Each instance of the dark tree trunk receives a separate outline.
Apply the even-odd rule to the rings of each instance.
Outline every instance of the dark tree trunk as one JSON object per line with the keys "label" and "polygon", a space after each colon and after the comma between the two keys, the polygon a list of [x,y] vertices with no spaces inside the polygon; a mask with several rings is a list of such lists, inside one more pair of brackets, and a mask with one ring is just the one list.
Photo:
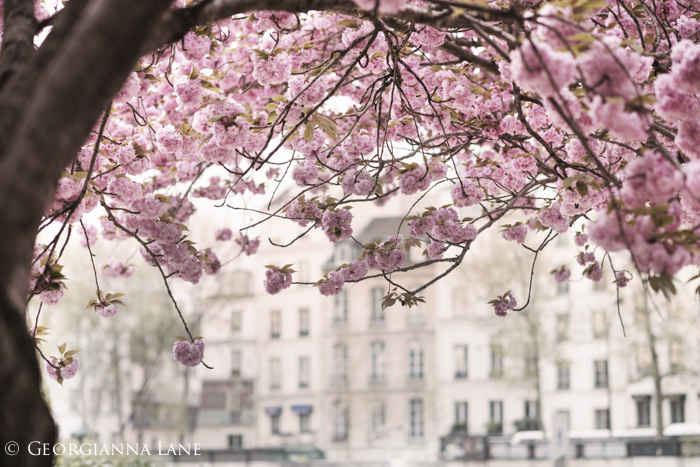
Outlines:
{"label": "dark tree trunk", "polygon": [[[27,467],[51,465],[52,458],[32,456],[27,452],[31,442],[52,443],[56,437],[56,428],[47,405],[41,395],[41,373],[35,354],[35,350],[24,319],[24,310],[14,307],[5,294],[0,291],[0,368],[0,464],[4,467]],[[35,451],[40,446],[36,443],[31,446]]]}
{"label": "dark tree trunk", "polygon": [[[33,37],[32,22],[25,19],[26,0],[16,0],[5,4],[6,30],[13,30],[14,42],[4,46],[0,101],[0,241],[0,463],[3,467],[48,466],[52,464],[52,456],[31,456],[27,448],[32,441],[52,444],[56,438],[56,427],[41,393],[41,374],[26,322],[25,311],[31,261],[37,228],[52,197],[61,171],[77,153],[100,114],[134,67],[146,38],[168,5],[169,0],[146,1],[138,0],[71,1],[42,47],[28,57],[22,41]],[[10,7],[17,9],[17,15],[7,14]],[[14,456],[14,445],[16,441],[18,450]],[[11,44],[16,52],[8,51]]]}

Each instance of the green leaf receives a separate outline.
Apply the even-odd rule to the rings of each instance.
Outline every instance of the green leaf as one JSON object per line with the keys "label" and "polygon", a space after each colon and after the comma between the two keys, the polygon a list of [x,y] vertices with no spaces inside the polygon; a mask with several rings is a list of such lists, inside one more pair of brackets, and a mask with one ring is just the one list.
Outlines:
{"label": "green leaf", "polygon": [[306,141],[311,142],[313,141],[314,135],[314,131],[316,124],[312,122],[309,122],[306,126],[304,133],[304,137]]}
{"label": "green leaf", "polygon": [[346,27],[353,28],[355,29],[359,27],[358,23],[355,21],[350,19],[346,19],[339,22],[334,26],[339,27]]}
{"label": "green leaf", "polygon": [[188,341],[188,338],[184,336],[175,336],[178,341]]}
{"label": "green leaf", "polygon": [[62,354],[65,352],[66,347],[66,343],[64,343],[59,346],[58,347],[59,352]]}
{"label": "green leaf", "polygon": [[588,193],[588,186],[585,182],[579,181],[576,184],[576,188],[578,192],[582,198],[586,196]]}

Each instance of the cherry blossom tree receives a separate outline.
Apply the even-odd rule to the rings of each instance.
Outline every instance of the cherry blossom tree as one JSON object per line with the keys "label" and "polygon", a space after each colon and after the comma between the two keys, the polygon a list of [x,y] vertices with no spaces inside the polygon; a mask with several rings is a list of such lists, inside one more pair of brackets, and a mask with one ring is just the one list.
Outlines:
{"label": "cherry blossom tree", "polygon": [[[187,223],[195,209],[192,198],[210,199],[223,209],[248,209],[251,221],[234,234],[242,254],[254,255],[261,240],[248,233],[253,226],[278,218],[323,232],[331,243],[353,238],[353,204],[382,203],[394,196],[421,196],[437,187],[448,187],[452,203],[405,213],[411,237],[397,235],[363,246],[363,255],[312,283],[324,296],[339,293],[345,283],[380,276],[392,285],[384,303],[415,304],[425,287],[457,268],[482,231],[503,227],[502,240],[519,243],[537,259],[554,236],[576,229],[585,278],[599,282],[608,264],[620,288],[634,276],[652,290],[672,294],[674,276],[683,266],[698,265],[697,219],[700,213],[700,125],[697,121],[700,68],[698,2],[601,0],[518,1],[396,0],[68,0],[4,0],[0,65],[0,337],[0,441],[53,441],[56,432],[41,394],[36,349],[52,377],[60,382],[80,369],[76,354],[45,355],[31,340],[41,334],[40,315],[28,326],[25,312],[29,299],[48,305],[59,303],[70,275],[59,262],[69,238],[80,237],[90,256],[95,238],[129,240],[141,246],[143,258],[160,272],[169,295],[172,281],[198,282],[204,274],[216,274],[222,266],[214,250],[199,250],[187,236]],[[97,294],[85,298],[98,319],[108,319],[126,305],[121,295],[100,289],[99,273],[128,276],[132,264],[102,264],[93,262]],[[190,367],[205,359],[205,341],[192,335],[173,297],[173,308],[182,321],[183,335],[174,346],[174,358]],[[443,274],[411,291],[401,284],[401,272],[434,263],[446,265]],[[268,265],[264,287],[277,294],[295,282],[293,265]],[[523,309],[531,300],[505,293],[492,301],[499,316]],[[3,465],[48,465],[52,459],[28,456],[24,448],[16,457],[0,453]],[[634,271],[616,271],[608,252],[629,251]],[[424,262],[407,264],[407,250],[425,250]],[[239,200],[259,196],[267,209],[246,208]],[[297,189],[282,200],[277,188],[288,183]],[[552,280],[567,281],[572,272],[559,267]],[[36,243],[37,233],[53,232],[48,243]],[[234,231],[216,232],[222,241],[233,238]]]}

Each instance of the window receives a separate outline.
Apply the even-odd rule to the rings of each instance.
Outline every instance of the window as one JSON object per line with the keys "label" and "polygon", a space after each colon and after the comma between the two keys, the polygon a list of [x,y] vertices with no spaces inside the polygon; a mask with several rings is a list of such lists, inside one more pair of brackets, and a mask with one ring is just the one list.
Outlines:
{"label": "window", "polygon": [[557,341],[563,341],[568,339],[569,335],[569,314],[561,314],[556,316],[556,337]]}
{"label": "window", "polygon": [[376,438],[384,435],[385,427],[385,407],[383,402],[379,401],[372,406],[371,417],[371,427],[370,427],[372,435]]}
{"label": "window", "polygon": [[333,360],[334,364],[333,371],[333,382],[336,384],[345,384],[347,377],[347,347],[343,344],[336,344],[333,349]]}
{"label": "window", "polygon": [[305,337],[309,335],[310,325],[310,314],[308,308],[300,308],[299,311],[299,337]]}
{"label": "window", "polygon": [[221,388],[214,385],[204,385],[201,397],[201,408],[206,409],[225,409],[226,405],[226,394]]}
{"label": "window", "polygon": [[240,376],[241,372],[242,360],[241,351],[237,350],[233,350],[231,356],[232,356],[231,365],[231,376]]}
{"label": "window", "polygon": [[276,310],[272,310],[270,317],[270,336],[272,339],[276,339],[280,338],[281,330],[281,318],[280,311]]}
{"label": "window", "polygon": [[242,447],[242,435],[228,435],[228,445],[229,449],[241,449]]}
{"label": "window", "polygon": [[489,422],[487,426],[487,431],[491,434],[495,434],[502,433],[503,421],[503,405],[502,401],[489,401]]}
{"label": "window", "polygon": [[241,331],[241,326],[242,312],[239,310],[237,310],[232,312],[231,317],[231,328],[232,332],[236,333]]}
{"label": "window", "polygon": [[238,270],[231,273],[231,278],[228,289],[227,289],[229,293],[235,296],[239,296],[248,295],[250,292],[251,272],[247,271]]}
{"label": "window", "polygon": [[670,370],[675,372],[683,369],[684,365],[684,352],[683,341],[679,338],[672,338],[669,344],[669,356]]}
{"label": "window", "polygon": [[274,434],[280,434],[280,418],[281,414],[278,413],[270,416],[271,422],[271,433]]}
{"label": "window", "polygon": [[570,362],[557,362],[557,390],[568,390],[570,386],[570,382],[569,378],[570,374]]}
{"label": "window", "polygon": [[561,282],[557,282],[556,285],[556,294],[559,295],[563,295],[568,294],[569,290],[569,283],[568,281],[565,281]]}
{"label": "window", "polygon": [[609,409],[595,409],[595,429],[610,429],[610,418]]}
{"label": "window", "polygon": [[275,390],[280,389],[281,377],[281,366],[279,358],[272,358],[270,361],[270,389]]}
{"label": "window", "polygon": [[347,417],[348,413],[347,406],[338,400],[334,405],[333,412],[333,441],[337,442],[346,440],[348,435],[348,422]]}
{"label": "window", "polygon": [[[524,403],[524,417],[528,423],[528,429],[537,430],[538,408],[538,400],[526,400]],[[533,421],[535,423],[529,423]]]}
{"label": "window", "polygon": [[423,351],[419,343],[412,343],[409,347],[409,380],[423,380]]}
{"label": "window", "polygon": [[685,395],[683,394],[678,394],[676,395],[669,395],[668,397],[670,404],[671,419],[671,423],[685,423],[685,413],[684,409]]}
{"label": "window", "polygon": [[310,361],[309,357],[299,357],[299,389],[309,388],[310,378]]}
{"label": "window", "polygon": [[384,379],[384,343],[379,341],[371,343],[371,373],[370,378],[372,382],[382,382]]}
{"label": "window", "polygon": [[645,395],[643,396],[634,396],[636,404],[637,414],[637,427],[650,427],[650,408],[651,396]]}
{"label": "window", "polygon": [[595,375],[594,382],[595,388],[608,388],[608,364],[607,360],[601,360],[599,361],[594,361],[594,369]]}
{"label": "window", "polygon": [[423,437],[423,405],[421,399],[414,399],[409,401],[409,436],[415,439],[419,439]]}
{"label": "window", "polygon": [[453,312],[455,316],[463,316],[467,314],[468,304],[468,291],[464,288],[460,287],[452,291],[452,298]]}
{"label": "window", "polygon": [[347,312],[348,308],[347,297],[347,290],[344,289],[334,296],[333,321],[333,325],[341,325],[346,324],[347,320]]}
{"label": "window", "polygon": [[536,376],[538,368],[538,357],[534,346],[527,346],[525,350],[524,365],[524,378],[532,378]]}
{"label": "window", "polygon": [[459,431],[460,432],[468,433],[468,402],[455,402],[454,423],[452,429],[453,432]]}
{"label": "window", "polygon": [[455,368],[454,377],[457,379],[468,378],[468,349],[466,345],[456,345],[454,348],[454,354]]}
{"label": "window", "polygon": [[[424,311],[424,307],[422,307],[420,302],[417,302],[415,305],[407,309],[405,309],[407,324],[413,326],[420,326],[424,325],[425,321]],[[413,284],[410,288],[410,290],[416,290],[421,287],[421,284]]]}
{"label": "window", "polygon": [[334,253],[334,262],[336,266],[340,266],[342,264],[351,262],[351,245],[345,242],[343,242],[336,245]]}
{"label": "window", "polygon": [[310,418],[311,414],[306,413],[304,414],[299,414],[299,429],[300,433],[307,433],[311,432]]}
{"label": "window", "polygon": [[310,277],[310,269],[308,260],[300,260],[295,268],[297,271],[298,280],[304,282],[309,281]]}
{"label": "window", "polygon": [[74,389],[70,391],[71,395],[69,399],[69,410],[72,412],[79,412],[81,407],[82,395],[81,391]]}
{"label": "window", "polygon": [[371,315],[370,319],[371,323],[376,324],[380,324],[384,323],[385,317],[384,311],[382,307],[382,302],[384,295],[384,290],[380,287],[376,287],[371,289],[370,293],[371,305]]}
{"label": "window", "polygon": [[594,338],[607,338],[608,329],[606,317],[605,312],[601,311],[597,311],[593,313],[593,332]]}
{"label": "window", "polygon": [[637,345],[635,349],[636,353],[636,363],[637,369],[639,376],[646,376],[650,375],[651,371],[652,360],[650,348],[645,345]]}
{"label": "window", "polygon": [[503,376],[503,348],[501,344],[492,344],[490,347],[490,377],[495,378]]}

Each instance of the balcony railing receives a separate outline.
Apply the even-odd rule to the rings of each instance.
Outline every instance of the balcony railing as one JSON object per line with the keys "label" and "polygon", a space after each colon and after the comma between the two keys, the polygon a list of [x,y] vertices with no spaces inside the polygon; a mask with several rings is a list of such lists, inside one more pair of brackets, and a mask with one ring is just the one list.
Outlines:
{"label": "balcony railing", "polygon": [[199,409],[197,416],[197,426],[215,426],[238,425],[252,425],[254,422],[254,411],[251,409],[240,412],[234,412],[229,410]]}

